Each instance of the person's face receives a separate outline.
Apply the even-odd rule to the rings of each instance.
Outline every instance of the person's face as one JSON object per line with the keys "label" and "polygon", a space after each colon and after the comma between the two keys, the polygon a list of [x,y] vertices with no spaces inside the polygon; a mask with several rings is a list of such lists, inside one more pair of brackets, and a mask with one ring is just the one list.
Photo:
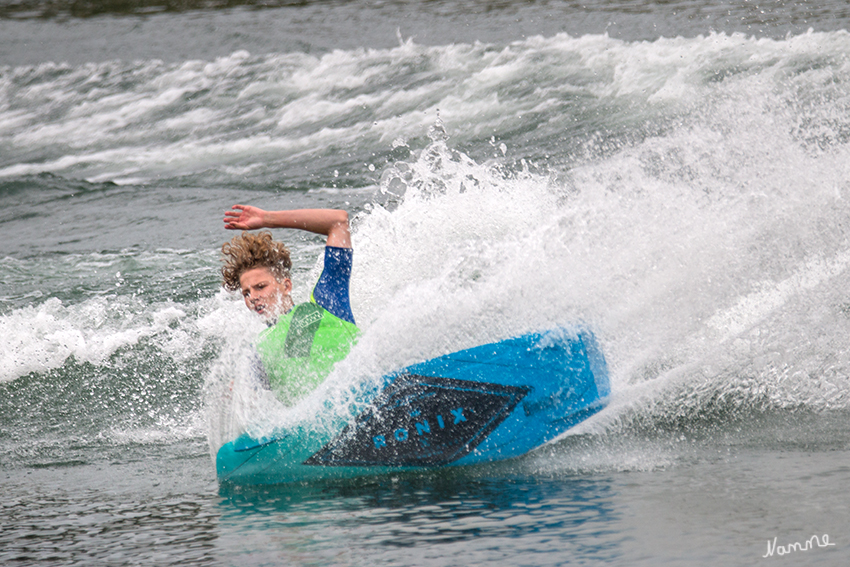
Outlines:
{"label": "person's face", "polygon": [[243,272],[240,278],[241,291],[247,307],[253,311],[267,318],[277,317],[291,301],[289,297],[292,289],[291,281],[287,278],[281,282],[276,279],[267,267],[258,267]]}

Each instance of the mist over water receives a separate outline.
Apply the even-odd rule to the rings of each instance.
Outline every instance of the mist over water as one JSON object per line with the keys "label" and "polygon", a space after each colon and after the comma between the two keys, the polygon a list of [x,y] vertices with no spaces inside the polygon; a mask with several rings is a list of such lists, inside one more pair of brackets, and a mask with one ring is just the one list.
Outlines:
{"label": "mist over water", "polygon": [[[224,51],[106,57],[97,49],[29,62],[23,49],[0,61],[0,382],[0,454],[15,516],[32,519],[45,511],[26,497],[27,476],[37,475],[46,494],[59,491],[57,519],[98,505],[131,516],[153,497],[157,516],[194,517],[190,502],[216,489],[208,453],[243,429],[261,431],[319,410],[325,393],[343,400],[354,384],[433,356],[535,330],[581,323],[595,331],[611,370],[611,406],[558,442],[526,458],[475,470],[304,487],[290,494],[224,494],[220,545],[229,558],[246,544],[234,535],[247,526],[258,546],[271,526],[286,527],[286,551],[300,546],[294,527],[312,535],[308,560],[336,552],[329,542],[345,532],[354,550],[381,545],[376,562],[404,561],[403,548],[386,543],[414,516],[425,529],[404,541],[426,546],[437,564],[465,545],[476,558],[515,557],[528,544],[546,564],[562,564],[563,555],[544,541],[523,539],[557,524],[551,540],[589,560],[616,561],[616,554],[570,546],[593,537],[625,550],[624,538],[646,542],[618,557],[642,558],[673,545],[628,524],[620,497],[640,518],[668,487],[684,499],[691,485],[753,503],[740,517],[770,516],[740,530],[753,541],[733,543],[732,565],[765,535],[835,529],[846,505],[837,494],[844,475],[831,459],[847,450],[850,318],[850,204],[850,34],[810,10],[767,33],[660,18],[657,5],[641,7],[677,33],[639,32],[640,13],[603,3],[592,13],[616,13],[621,31],[534,28],[541,5],[512,7],[524,30],[447,42],[392,27],[389,41],[365,28],[358,44],[339,23],[339,47],[327,48],[316,23],[313,44],[231,41],[244,24],[263,14],[273,23],[284,11],[213,11],[192,17],[231,25]],[[220,286],[221,212],[237,202],[269,208],[342,207],[351,212],[355,255],[351,302],[363,338],[318,393],[289,411],[250,385],[246,370],[253,338],[264,326]],[[279,234],[293,251],[296,300],[306,300],[320,269],[322,241],[307,234]],[[354,8],[310,5],[299,13],[332,28]],[[724,515],[697,498],[707,523],[694,528],[713,548],[724,536],[706,526]],[[821,477],[796,460],[787,478],[770,477],[795,450],[821,467]],[[134,19],[141,28],[187,26],[185,14]],[[112,497],[100,495],[92,481],[120,468],[124,477]],[[511,532],[512,507],[527,505],[522,492],[542,504]],[[787,508],[745,492],[755,480],[782,495]],[[111,33],[131,20],[70,21],[66,40],[93,21]],[[371,539],[336,517],[343,508],[376,528]],[[682,3],[680,13],[719,14],[720,6]],[[717,464],[731,467],[729,487],[712,485]],[[22,548],[6,534],[0,559],[14,558]],[[82,501],[68,496],[65,478],[88,491]],[[506,494],[486,512],[462,502],[492,502],[493,492]],[[177,557],[197,561],[199,554],[174,541]],[[24,521],[9,534],[42,534]],[[437,544],[437,533],[453,533],[455,547]],[[834,505],[821,524],[817,506],[829,499]],[[410,26],[427,28],[433,14],[425,11]],[[137,53],[152,49],[129,41],[118,48]],[[151,520],[149,537],[169,532]],[[209,532],[200,520],[189,537]],[[629,472],[634,491],[616,479]],[[37,24],[22,19],[17,34]]]}

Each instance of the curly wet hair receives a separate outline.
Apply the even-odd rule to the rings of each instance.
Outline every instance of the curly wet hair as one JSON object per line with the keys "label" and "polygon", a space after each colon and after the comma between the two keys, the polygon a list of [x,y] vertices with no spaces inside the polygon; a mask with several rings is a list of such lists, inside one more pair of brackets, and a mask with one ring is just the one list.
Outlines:
{"label": "curly wet hair", "polygon": [[230,291],[235,291],[241,289],[240,278],[245,271],[259,267],[265,267],[269,269],[274,277],[280,281],[290,277],[290,271],[292,264],[289,251],[283,243],[274,240],[270,232],[264,231],[256,234],[245,232],[233,238],[222,246],[223,261],[225,263],[221,270],[224,288]]}

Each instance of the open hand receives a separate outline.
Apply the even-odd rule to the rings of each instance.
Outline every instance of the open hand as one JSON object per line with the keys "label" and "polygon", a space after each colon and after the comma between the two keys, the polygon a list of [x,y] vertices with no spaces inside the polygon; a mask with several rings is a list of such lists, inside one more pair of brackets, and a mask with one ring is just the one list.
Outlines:
{"label": "open hand", "polygon": [[224,224],[225,229],[236,230],[249,230],[261,228],[265,227],[264,220],[266,211],[256,207],[236,204],[231,208],[234,210],[225,211]]}

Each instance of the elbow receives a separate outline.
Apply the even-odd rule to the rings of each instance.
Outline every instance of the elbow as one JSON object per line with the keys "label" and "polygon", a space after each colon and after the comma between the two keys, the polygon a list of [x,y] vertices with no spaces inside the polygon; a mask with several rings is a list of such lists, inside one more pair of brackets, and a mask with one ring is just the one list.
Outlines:
{"label": "elbow", "polygon": [[334,211],[333,218],[331,224],[331,229],[334,230],[341,230],[339,229],[349,230],[349,216],[347,211],[339,209]]}
{"label": "elbow", "polygon": [[351,242],[349,221],[349,217],[347,211],[341,210],[334,210],[333,220],[328,229],[327,237],[328,235],[327,245],[332,246],[346,248],[351,248]]}

